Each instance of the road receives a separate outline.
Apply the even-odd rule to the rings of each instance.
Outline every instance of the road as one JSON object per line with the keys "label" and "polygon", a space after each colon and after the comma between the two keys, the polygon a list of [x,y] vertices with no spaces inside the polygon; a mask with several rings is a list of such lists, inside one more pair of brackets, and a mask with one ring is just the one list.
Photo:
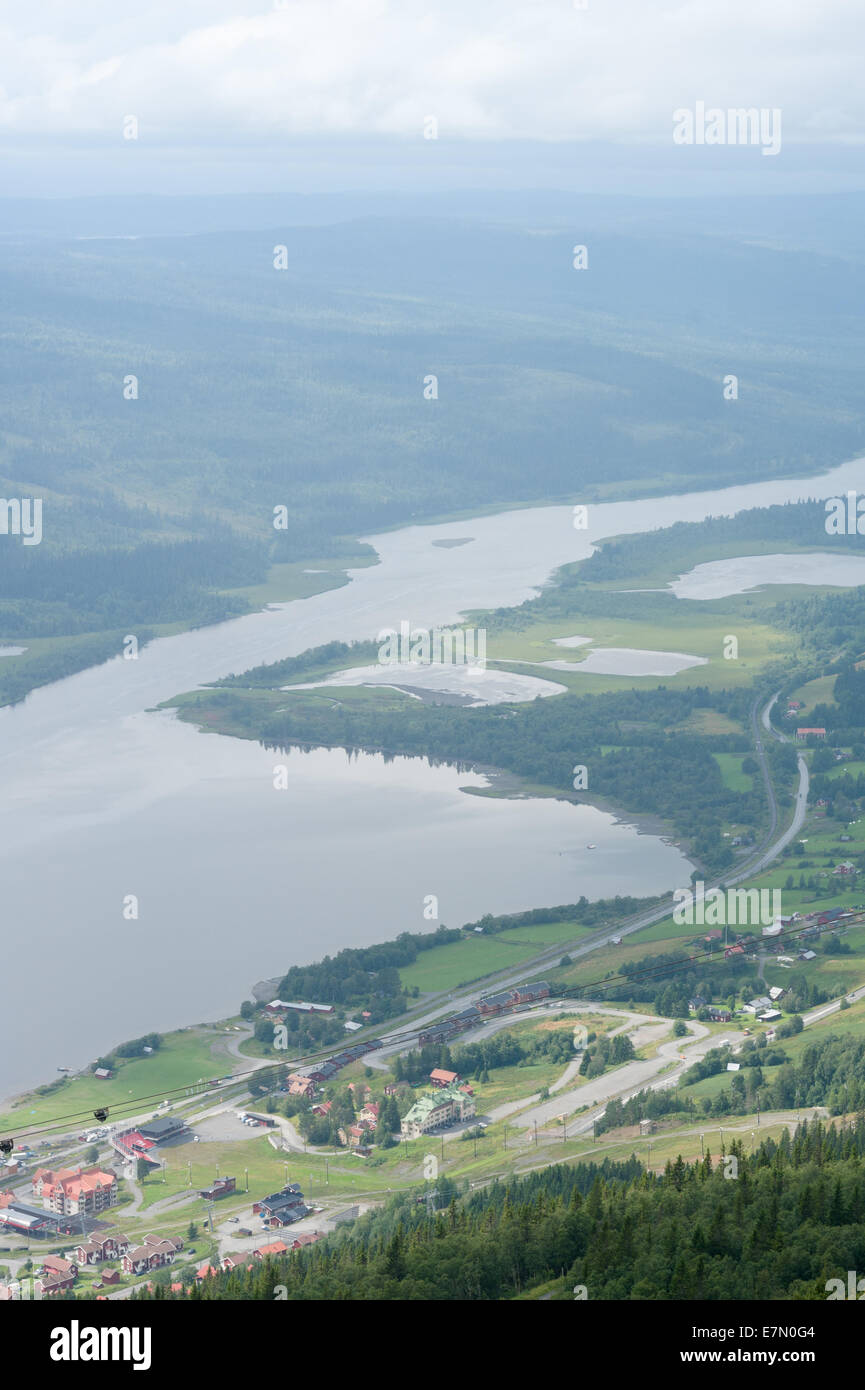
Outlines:
{"label": "road", "polygon": [[[842,1001],[840,999],[821,1006],[802,1016],[804,1025],[807,1026],[819,1020],[840,1010]],[[865,984],[844,997],[851,1004],[865,996]]]}
{"label": "road", "polygon": [[[666,900],[662,905],[639,915],[626,924],[603,929],[573,946],[562,943],[521,964],[519,969],[486,980],[482,989],[469,987],[437,997],[444,1002],[427,1001],[432,1007],[412,1021],[412,1028],[421,1029],[447,1013],[459,1010],[493,988],[504,989],[538,973],[545,966],[567,954],[574,960],[611,943],[613,936],[623,938],[668,917],[672,909],[672,900]],[[804,823],[809,785],[808,769],[802,757],[798,758],[799,779],[793,816],[787,829],[778,836],[779,810],[758,723],[759,700],[754,700],[751,711],[755,751],[762,769],[767,791],[770,825],[762,846],[738,866],[734,874],[726,874],[706,885],[707,890],[723,881],[728,887],[739,883],[768,866],[798,833]],[[761,713],[763,727],[781,742],[788,742],[785,736],[771,729],[770,714],[780,692],[775,692]],[[386,1067],[385,1057],[400,1049],[403,1044],[395,1043],[381,1051],[371,1064],[382,1068]]]}
{"label": "road", "polygon": [[[807,765],[802,755],[797,754],[799,780],[792,819],[787,829],[762,856],[756,865],[749,869],[750,874],[766,867],[796,836],[804,824],[809,790],[809,775]],[[752,711],[757,753],[763,771],[770,803],[772,822],[771,836],[777,827],[778,817],[777,803],[769,772],[764,748],[756,724],[756,701]],[[762,711],[761,720],[764,729],[779,742],[791,743],[787,736],[774,730],[771,725],[771,713],[780,692],[776,693]]]}
{"label": "road", "polygon": [[[445,1016],[475,1002],[482,994],[510,987],[538,973],[565,954],[575,960],[611,943],[614,937],[622,938],[663,920],[671,914],[672,901],[668,899],[661,905],[638,915],[629,922],[601,930],[571,945],[561,942],[530,959],[522,962],[518,968],[485,978],[482,986],[471,986],[430,996],[413,1018],[400,1020],[399,1028],[383,1035],[385,1046],[364,1060],[376,1070],[388,1070],[394,1053],[406,1050],[418,1032]],[[786,829],[778,836],[780,814],[759,725],[780,742],[789,742],[786,736],[771,729],[770,716],[780,692],[776,692],[760,712],[759,698],[754,700],[750,713],[755,750],[763,774],[769,811],[769,827],[761,847],[739,865],[734,874],[726,874],[706,885],[707,890],[722,883],[731,887],[767,867],[800,831],[806,815],[809,784],[808,770],[803,757],[798,757],[799,779],[792,818]],[[466,1041],[483,1033],[466,1034]]]}
{"label": "road", "polygon": [[[366,1058],[367,1063],[378,1069],[387,1069],[389,1057],[411,1045],[419,1030],[447,1014],[465,1007],[492,988],[503,989],[520,982],[566,954],[575,960],[611,943],[612,936],[624,937],[662,920],[670,914],[671,902],[666,902],[614,928],[604,928],[570,947],[561,942],[511,970],[486,979],[483,984],[434,996],[418,1007],[423,1011],[411,1021],[402,1019],[398,1028],[384,1035],[385,1047]],[[723,878],[726,884],[735,884],[766,867],[799,832],[805,819],[809,783],[807,767],[802,756],[798,758],[799,781],[792,819],[786,830],[778,836],[779,811],[758,721],[759,701],[755,699],[751,712],[756,754],[763,772],[769,807],[769,829],[763,846],[737,869],[736,874]],[[253,1031],[249,1029],[224,1039],[226,1050],[251,1071],[273,1065],[273,1058],[246,1058],[239,1049]],[[778,698],[777,691],[759,715],[763,728],[779,741],[788,742],[785,736],[772,730],[770,722],[771,712]],[[294,1127],[280,1119],[279,1126],[288,1149],[299,1151],[302,1143]],[[509,1017],[491,1021],[466,1035],[466,1039],[486,1036],[514,1020]],[[836,1010],[841,1004],[837,1001],[814,1014],[814,1019]],[[201,1117],[217,1115],[224,1106],[223,1102],[211,1108],[207,1107]],[[562,1095],[558,1103],[570,1101],[571,1095]],[[134,1122],[130,1116],[124,1123],[128,1125]],[[288,1065],[303,1065],[299,1061]]]}
{"label": "road", "polygon": [[[419,1012],[402,1018],[398,1027],[382,1035],[386,1046],[364,1058],[366,1064],[377,1070],[388,1071],[392,1055],[406,1049],[420,1031],[448,1014],[458,1011],[492,990],[506,989],[540,972],[566,954],[574,961],[612,942],[613,937],[623,938],[667,918],[672,910],[672,899],[666,899],[661,905],[613,927],[602,929],[572,946],[562,942],[523,962],[516,969],[486,977],[483,984],[432,995],[418,1007]],[[737,884],[766,868],[798,833],[805,820],[809,783],[808,770],[803,757],[798,758],[799,780],[792,819],[786,830],[778,835],[779,809],[760,732],[760,722],[770,735],[782,742],[789,742],[787,737],[771,729],[770,716],[780,692],[776,692],[760,713],[759,698],[753,702],[750,713],[756,754],[763,774],[769,811],[769,827],[762,846],[739,865],[735,872],[706,884],[707,891],[723,882],[727,887]],[[251,1069],[271,1065],[272,1059],[248,1059],[238,1050],[245,1038],[236,1036],[226,1046]],[[302,1067],[309,1059],[290,1064]]]}
{"label": "road", "polygon": [[[563,1114],[568,1114],[587,1105],[594,1108],[614,1098],[625,1100],[644,1089],[662,1089],[673,1085],[687,1068],[713,1048],[739,1044],[745,1035],[738,1033],[712,1034],[702,1025],[692,1021],[688,1024],[691,1040],[676,1038],[660,1045],[655,1057],[629,1062],[568,1092],[557,1094],[524,1109],[526,1100],[497,1107],[489,1113],[492,1120],[503,1119],[521,1109],[516,1122],[521,1128],[528,1129],[548,1123]],[[581,1116],[567,1127],[570,1134],[575,1136],[592,1130],[595,1121],[603,1112],[593,1108],[592,1113]]]}

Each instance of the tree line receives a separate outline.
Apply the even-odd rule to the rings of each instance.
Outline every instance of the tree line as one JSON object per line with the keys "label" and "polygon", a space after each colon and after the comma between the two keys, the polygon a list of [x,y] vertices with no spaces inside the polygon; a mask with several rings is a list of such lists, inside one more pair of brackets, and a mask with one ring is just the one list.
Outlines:
{"label": "tree line", "polygon": [[[497,1182],[466,1197],[448,1194],[445,1180],[438,1180],[436,1202],[448,1205],[430,1214],[422,1192],[395,1197],[381,1210],[311,1247],[252,1268],[218,1274],[191,1290],[190,1299],[271,1300],[278,1284],[290,1301],[500,1301],[522,1296],[543,1283],[564,1299],[582,1287],[590,1300],[798,1300],[825,1300],[827,1280],[865,1267],[865,1115],[844,1128],[808,1122],[747,1154],[737,1139],[721,1155],[687,1163],[680,1156],[660,1174],[645,1171],[639,1163],[557,1165],[525,1178]],[[160,1287],[134,1295],[139,1300],[172,1298],[171,1292]]]}

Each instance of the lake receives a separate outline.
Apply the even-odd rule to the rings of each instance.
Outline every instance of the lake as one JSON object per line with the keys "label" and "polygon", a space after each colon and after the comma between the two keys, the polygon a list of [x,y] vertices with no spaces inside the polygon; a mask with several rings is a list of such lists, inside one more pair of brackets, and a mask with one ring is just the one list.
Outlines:
{"label": "lake", "polygon": [[[462,794],[479,777],[415,760],[354,756],[331,750],[288,754],[289,787],[278,793],[272,783],[273,756],[251,743],[198,732],[151,707],[198,684],[335,639],[375,638],[382,629],[452,623],[467,609],[514,605],[531,596],[557,566],[586,556],[597,540],[788,500],[839,495],[864,480],[861,459],[817,478],[758,483],[723,490],[590,506],[588,530],[574,530],[571,506],[541,507],[368,536],[381,564],[353,571],[350,585],[233,621],[154,642],[134,662],[119,658],[35,692],[20,706],[0,710],[0,871],[8,935],[18,943],[22,987],[6,988],[6,1047],[0,1060],[0,1092],[52,1078],[58,1065],[82,1065],[123,1039],[236,1010],[254,981],[344,947],[428,928],[420,908],[424,894],[439,894],[441,922],[455,926],[482,914],[618,893],[647,894],[687,883],[690,867],[676,848],[592,809],[538,798],[505,801]],[[121,903],[130,894],[139,898],[139,919],[125,921]]]}
{"label": "lake", "polygon": [[777,554],[734,557],[700,564],[667,586],[681,599],[710,600],[746,592],[765,585],[797,585],[853,587],[865,584],[865,557],[848,554],[803,552],[794,554]]}

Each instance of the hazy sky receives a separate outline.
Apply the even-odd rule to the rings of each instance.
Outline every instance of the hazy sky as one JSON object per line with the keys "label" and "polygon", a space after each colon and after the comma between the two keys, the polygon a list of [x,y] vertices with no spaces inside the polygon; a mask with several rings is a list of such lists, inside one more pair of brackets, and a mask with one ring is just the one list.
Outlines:
{"label": "hazy sky", "polygon": [[[786,172],[825,167],[858,184],[865,127],[865,85],[861,81],[865,8],[860,0],[590,0],[584,11],[568,0],[286,0],[270,6],[250,0],[146,0],[140,7],[111,0],[43,0],[29,8],[8,0],[0,5],[0,164],[6,192],[73,192],[77,175],[84,191],[159,182],[174,192],[190,177],[193,187],[270,186],[285,185],[279,152],[298,158],[312,186],[323,177],[318,159],[305,153],[327,139],[333,187],[352,171],[351,144],[379,153],[392,187],[406,147],[413,170],[423,145],[438,145],[427,161],[442,169],[485,161],[475,146],[486,144],[503,180],[501,153],[492,154],[492,143],[511,145],[511,171],[535,167],[522,142],[549,142],[549,168],[567,168],[564,151],[575,142],[626,147],[626,163],[669,161],[673,109],[694,104],[778,108],[782,111]],[[783,177],[757,149],[738,149],[738,171],[749,181]],[[139,121],[138,141],[123,141],[123,121],[131,114]],[[432,115],[438,122],[438,142],[423,141],[424,120]],[[695,176],[708,169],[715,151],[705,150]]]}

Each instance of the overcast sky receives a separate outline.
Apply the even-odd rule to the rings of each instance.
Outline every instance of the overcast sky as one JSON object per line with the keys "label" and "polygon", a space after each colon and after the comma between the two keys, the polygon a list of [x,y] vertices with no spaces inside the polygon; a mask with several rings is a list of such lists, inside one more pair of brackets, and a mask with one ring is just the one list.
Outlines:
{"label": "overcast sky", "polygon": [[[384,183],[398,181],[394,153],[423,140],[424,120],[437,118],[439,167],[484,164],[477,142],[488,145],[502,182],[500,144],[512,149],[512,169],[535,167],[524,142],[547,142],[550,170],[562,166],[564,149],[589,141],[600,172],[603,146],[620,148],[607,162],[669,159],[673,110],[695,104],[778,108],[782,111],[785,171],[831,169],[855,180],[861,162],[865,115],[862,0],[589,0],[585,11],[569,0],[292,0],[271,7],[248,0],[145,0],[139,7],[112,0],[42,0],[31,6],[7,0],[0,5],[0,166],[7,192],[70,192],[79,178],[83,192],[164,181],[165,189],[243,185],[262,188],[306,177],[311,188],[322,176],[318,161],[304,152],[327,140],[333,188],[351,172],[350,144],[363,146],[366,173],[380,151]],[[778,178],[773,162],[751,149],[735,151],[749,179]],[[134,165],[121,129],[129,114],[140,122]],[[272,150],[292,151],[286,168],[276,169]]]}

